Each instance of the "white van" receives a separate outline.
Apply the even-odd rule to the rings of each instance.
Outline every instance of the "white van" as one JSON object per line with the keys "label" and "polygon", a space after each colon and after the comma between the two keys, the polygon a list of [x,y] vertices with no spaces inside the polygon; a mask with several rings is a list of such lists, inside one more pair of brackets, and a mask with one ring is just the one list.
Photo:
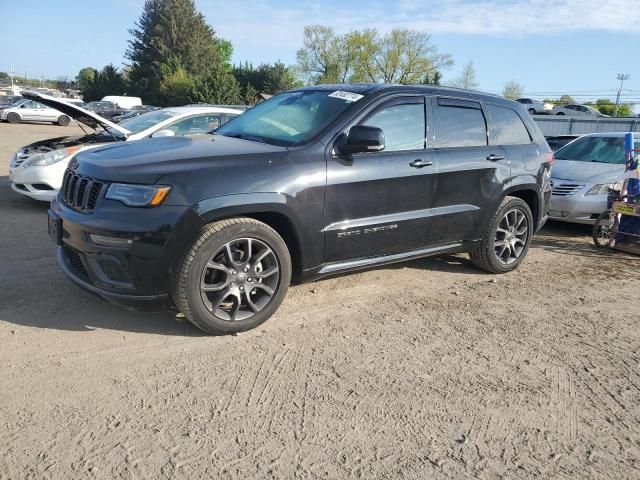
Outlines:
{"label": "white van", "polygon": [[120,108],[129,109],[133,108],[134,106],[138,106],[142,105],[142,101],[141,101],[140,97],[120,96],[106,96],[100,101],[106,101],[111,102],[119,106]]}

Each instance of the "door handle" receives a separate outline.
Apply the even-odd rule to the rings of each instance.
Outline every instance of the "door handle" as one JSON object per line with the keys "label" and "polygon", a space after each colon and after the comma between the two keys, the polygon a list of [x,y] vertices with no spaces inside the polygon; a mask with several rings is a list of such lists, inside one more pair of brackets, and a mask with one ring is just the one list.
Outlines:
{"label": "door handle", "polygon": [[417,168],[422,168],[428,166],[432,166],[434,162],[430,161],[425,161],[421,159],[417,159],[408,164],[412,167]]}
{"label": "door handle", "polygon": [[499,155],[491,154],[485,158],[488,160],[491,161],[497,161],[502,160],[506,157]]}

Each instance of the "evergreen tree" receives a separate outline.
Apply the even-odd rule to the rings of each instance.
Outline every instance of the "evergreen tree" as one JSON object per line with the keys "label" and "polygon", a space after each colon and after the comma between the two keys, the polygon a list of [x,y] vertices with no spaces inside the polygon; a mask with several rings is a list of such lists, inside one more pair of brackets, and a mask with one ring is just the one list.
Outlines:
{"label": "evergreen tree", "polygon": [[207,73],[196,78],[192,87],[190,96],[192,103],[229,104],[238,104],[242,102],[240,85],[236,79],[229,70],[223,65],[218,64],[211,67]]}
{"label": "evergreen tree", "polygon": [[193,78],[206,75],[213,66],[228,66],[233,51],[230,42],[217,38],[212,28],[207,24],[203,15],[196,10],[193,0],[146,0],[143,11],[134,28],[129,30],[132,37],[125,55],[131,62],[129,76],[132,90],[144,98],[146,102],[162,105],[167,102],[159,88],[165,74],[173,68],[171,62],[178,61],[186,74]]}

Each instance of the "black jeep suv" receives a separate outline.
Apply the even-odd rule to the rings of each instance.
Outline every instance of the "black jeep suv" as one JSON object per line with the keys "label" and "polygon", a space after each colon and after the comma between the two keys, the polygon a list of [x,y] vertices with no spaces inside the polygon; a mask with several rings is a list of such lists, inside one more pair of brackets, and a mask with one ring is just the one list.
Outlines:
{"label": "black jeep suv", "polygon": [[473,263],[488,272],[503,273],[515,269],[524,259],[534,233],[544,224],[550,195],[549,174],[553,156],[538,128],[520,104],[498,97],[463,90],[427,87],[358,84],[315,86],[282,93],[258,105],[209,134],[198,138],[168,137],[112,145],[80,153],[69,165],[60,193],[49,211],[49,232],[58,244],[59,264],[75,283],[117,304],[148,310],[172,304],[197,326],[215,335],[250,330],[268,319],[283,301],[291,280],[306,281],[338,273],[447,252],[469,252]]}

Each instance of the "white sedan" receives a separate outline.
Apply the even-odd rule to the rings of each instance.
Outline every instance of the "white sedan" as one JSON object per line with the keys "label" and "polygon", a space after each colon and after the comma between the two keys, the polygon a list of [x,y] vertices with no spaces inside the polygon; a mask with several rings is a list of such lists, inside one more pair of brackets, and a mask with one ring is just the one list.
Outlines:
{"label": "white sedan", "polygon": [[116,141],[133,141],[152,137],[173,136],[187,136],[209,132],[234,117],[242,113],[241,109],[215,106],[199,106],[171,107],[146,113],[117,125],[94,113],[49,96],[32,93],[24,93],[25,98],[40,102],[58,110],[79,122],[94,129],[94,132],[79,136],[63,137],[44,140],[20,148],[10,160],[9,177],[12,183],[11,188],[16,192],[37,200],[50,201],[55,198],[62,184],[64,172],[70,160],[78,152]]}

